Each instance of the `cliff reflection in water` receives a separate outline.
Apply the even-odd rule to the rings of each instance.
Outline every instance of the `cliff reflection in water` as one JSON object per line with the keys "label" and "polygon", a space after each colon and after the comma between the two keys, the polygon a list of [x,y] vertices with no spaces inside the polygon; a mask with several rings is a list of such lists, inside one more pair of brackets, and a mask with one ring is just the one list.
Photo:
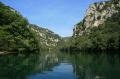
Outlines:
{"label": "cliff reflection in water", "polygon": [[57,79],[62,79],[66,78],[73,79],[120,79],[119,75],[120,71],[120,56],[117,54],[107,54],[103,53],[99,54],[94,54],[82,53],[84,52],[77,54],[64,53],[50,52],[45,52],[41,53],[35,54],[30,54],[26,55],[22,54],[12,55],[0,56],[0,79]]}

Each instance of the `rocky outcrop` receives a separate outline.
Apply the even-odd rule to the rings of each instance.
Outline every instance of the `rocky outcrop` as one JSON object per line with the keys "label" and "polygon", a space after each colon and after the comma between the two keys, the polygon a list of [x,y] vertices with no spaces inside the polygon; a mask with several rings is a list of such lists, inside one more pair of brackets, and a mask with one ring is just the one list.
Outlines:
{"label": "rocky outcrop", "polygon": [[118,0],[112,0],[110,1],[100,2],[92,4],[90,6],[87,11],[86,15],[83,21],[75,25],[74,29],[74,33],[73,36],[78,36],[76,35],[80,36],[83,35],[87,30],[88,32],[88,28],[97,27],[103,24],[107,19],[108,18],[112,16],[113,14],[118,13],[117,7],[118,8],[120,8],[120,1]]}
{"label": "rocky outcrop", "polygon": [[40,48],[42,47],[43,48],[53,48],[57,46],[58,46],[59,42],[61,41],[61,37],[53,32],[47,29],[40,27],[36,25],[30,24],[29,27],[33,32],[39,44]]}

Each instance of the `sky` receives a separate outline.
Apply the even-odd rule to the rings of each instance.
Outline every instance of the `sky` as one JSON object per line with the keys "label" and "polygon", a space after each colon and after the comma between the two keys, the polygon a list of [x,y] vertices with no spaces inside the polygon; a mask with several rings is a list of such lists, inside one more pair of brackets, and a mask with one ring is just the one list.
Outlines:
{"label": "sky", "polygon": [[19,12],[26,18],[28,19],[28,20],[31,24],[35,24],[41,27],[50,29],[51,30],[57,34],[58,34],[63,37],[71,36],[73,32],[74,25],[81,21],[84,17],[86,13],[87,8],[88,10],[89,5],[95,2],[103,1],[105,0],[0,0],[0,1],[9,6],[10,6],[15,9]]}

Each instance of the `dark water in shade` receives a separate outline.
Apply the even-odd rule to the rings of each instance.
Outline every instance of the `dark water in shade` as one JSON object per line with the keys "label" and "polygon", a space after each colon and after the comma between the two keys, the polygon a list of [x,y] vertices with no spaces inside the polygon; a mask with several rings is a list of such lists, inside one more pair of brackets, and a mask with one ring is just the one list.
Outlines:
{"label": "dark water in shade", "polygon": [[120,79],[120,55],[118,54],[107,54],[103,53],[95,54],[86,53],[81,52],[77,54],[74,53],[74,54],[59,52],[42,52],[38,54],[17,54],[12,55],[0,56],[0,79]]}

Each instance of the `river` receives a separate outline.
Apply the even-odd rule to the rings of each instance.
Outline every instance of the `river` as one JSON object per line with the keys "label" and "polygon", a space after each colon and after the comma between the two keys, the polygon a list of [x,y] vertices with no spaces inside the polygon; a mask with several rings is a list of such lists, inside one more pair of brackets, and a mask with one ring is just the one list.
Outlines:
{"label": "river", "polygon": [[115,54],[97,53],[87,53],[83,52],[75,53],[55,52],[42,52],[40,53],[34,53],[28,54],[30,53],[24,54],[15,54],[0,56],[0,79],[120,79],[120,56],[119,54]]}

